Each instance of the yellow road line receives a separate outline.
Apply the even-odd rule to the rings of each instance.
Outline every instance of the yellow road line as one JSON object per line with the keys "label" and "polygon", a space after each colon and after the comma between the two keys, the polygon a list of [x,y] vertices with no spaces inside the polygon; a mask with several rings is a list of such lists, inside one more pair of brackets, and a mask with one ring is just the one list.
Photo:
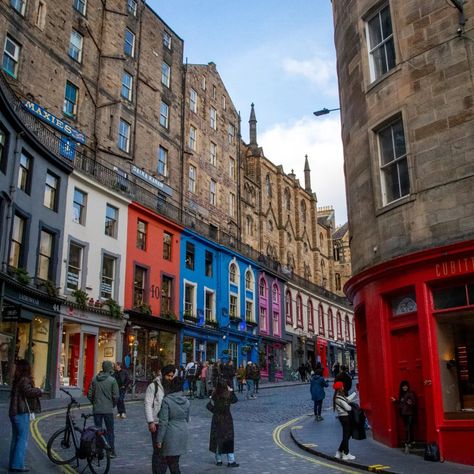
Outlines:
{"label": "yellow road line", "polygon": [[272,434],[274,443],[283,450],[288,453],[292,455],[306,460],[314,464],[326,467],[331,469],[350,474],[357,474],[359,471],[354,471],[341,466],[340,464],[336,466],[325,462],[321,461],[315,459],[292,450],[282,443],[281,438],[281,433],[284,429],[297,422],[301,420],[305,416],[301,416],[285,423],[275,428]]}

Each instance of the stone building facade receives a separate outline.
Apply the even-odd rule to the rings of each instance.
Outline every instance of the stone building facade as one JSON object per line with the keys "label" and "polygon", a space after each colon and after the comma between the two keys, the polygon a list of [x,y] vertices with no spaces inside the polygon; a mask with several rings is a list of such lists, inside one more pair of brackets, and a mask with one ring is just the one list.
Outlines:
{"label": "stone building facade", "polygon": [[416,441],[437,440],[443,459],[474,464],[474,454],[466,449],[474,440],[474,337],[472,280],[474,276],[474,223],[473,219],[474,185],[473,167],[474,133],[473,32],[474,4],[461,1],[410,1],[338,0],[333,3],[347,194],[352,261],[354,275],[346,285],[346,291],[354,306],[358,346],[361,402],[371,421],[374,438],[393,447],[404,441],[403,427],[389,397],[396,397],[402,380],[407,380],[418,397],[415,437]]}

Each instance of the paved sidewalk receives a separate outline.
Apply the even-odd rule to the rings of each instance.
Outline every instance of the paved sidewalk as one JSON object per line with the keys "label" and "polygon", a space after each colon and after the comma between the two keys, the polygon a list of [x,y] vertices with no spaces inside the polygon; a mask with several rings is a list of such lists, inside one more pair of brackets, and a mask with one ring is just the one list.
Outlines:
{"label": "paved sidewalk", "polygon": [[350,439],[350,452],[357,458],[353,461],[349,462],[337,460],[334,456],[342,437],[342,430],[339,422],[331,409],[326,409],[323,413],[324,421],[317,422],[313,414],[305,416],[292,426],[291,433],[292,438],[298,446],[307,451],[318,456],[353,467],[370,471],[401,474],[465,474],[473,472],[473,467],[449,462],[440,463],[425,461],[422,456],[414,454],[406,454],[400,449],[391,448],[379,443],[372,438],[372,432],[368,430],[366,440],[359,441]]}

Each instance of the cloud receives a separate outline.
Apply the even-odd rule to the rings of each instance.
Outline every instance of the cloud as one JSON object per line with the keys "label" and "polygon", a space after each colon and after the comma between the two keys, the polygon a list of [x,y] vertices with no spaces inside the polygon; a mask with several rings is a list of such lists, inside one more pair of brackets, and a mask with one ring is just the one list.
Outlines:
{"label": "cloud", "polygon": [[327,90],[323,92],[333,94],[337,93],[337,81],[335,72],[336,68],[335,62],[333,58],[329,59],[318,57],[314,57],[310,59],[300,60],[292,58],[287,58],[283,59],[282,66],[283,69],[289,76],[302,77],[310,81],[311,84],[318,87],[323,87]]}
{"label": "cloud", "polygon": [[311,171],[311,179],[312,191],[316,193],[318,200],[318,207],[331,206],[336,210],[336,224],[343,224],[347,219],[343,165],[343,153],[340,130],[340,122],[338,118],[329,117],[322,119],[304,118],[291,123],[274,125],[258,135],[258,142],[263,148],[266,157],[277,165],[283,165],[284,173],[289,173],[293,169],[302,186],[304,186],[304,169],[305,155],[308,155],[308,160]]}

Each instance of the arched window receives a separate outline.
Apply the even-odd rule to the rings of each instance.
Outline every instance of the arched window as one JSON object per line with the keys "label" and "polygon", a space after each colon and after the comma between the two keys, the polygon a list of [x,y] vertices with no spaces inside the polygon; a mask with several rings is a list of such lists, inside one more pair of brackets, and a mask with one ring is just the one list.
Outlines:
{"label": "arched window", "polygon": [[246,216],[246,231],[247,235],[252,236],[253,236],[253,220],[251,216]]}
{"label": "arched window", "polygon": [[301,218],[303,223],[306,223],[306,202],[303,200],[301,200],[300,206],[301,214]]}
{"label": "arched window", "polygon": [[342,318],[340,312],[338,311],[336,316],[337,324],[337,339],[342,340]]}
{"label": "arched window", "polygon": [[265,279],[263,276],[260,278],[259,287],[259,294],[260,298],[266,298],[267,296],[267,284]]}
{"label": "arched window", "polygon": [[279,289],[277,284],[275,282],[272,287],[272,301],[274,304],[278,304],[279,302]]}
{"label": "arched window", "polygon": [[288,211],[292,210],[291,209],[291,201],[290,192],[288,188],[285,188],[284,194],[285,206]]}
{"label": "arched window", "polygon": [[328,314],[328,337],[333,338],[334,338],[334,323],[332,311],[329,307],[327,314]]}
{"label": "arched window", "polygon": [[346,315],[345,320],[345,340],[350,342],[350,321],[348,315]]}
{"label": "arched window", "polygon": [[246,290],[253,291],[254,289],[254,281],[253,272],[249,269],[248,269],[245,274],[245,284]]}
{"label": "arched window", "polygon": [[237,270],[237,266],[235,263],[231,263],[230,267],[229,268],[229,279],[231,283],[237,283],[237,277],[238,273]]}
{"label": "arched window", "polygon": [[339,273],[336,273],[335,276],[335,285],[336,291],[340,291],[341,289],[341,277]]}
{"label": "arched window", "polygon": [[272,196],[272,189],[271,185],[270,176],[268,173],[266,176],[265,182],[266,192],[268,197],[271,198]]}
{"label": "arched window", "polygon": [[308,331],[314,332],[314,311],[313,304],[311,299],[308,299],[307,308]]}
{"label": "arched window", "polygon": [[322,231],[319,235],[320,245],[321,249],[323,248],[324,244],[324,237]]}
{"label": "arched window", "polygon": [[303,306],[302,299],[300,295],[297,295],[296,300],[296,309],[297,321],[297,325],[300,329],[304,327],[303,318]]}
{"label": "arched window", "polygon": [[292,301],[292,296],[290,290],[287,290],[285,297],[285,303],[286,317],[286,321],[288,324],[292,324],[293,322]]}
{"label": "arched window", "polygon": [[318,329],[319,335],[325,336],[325,332],[324,315],[323,308],[321,304],[320,304],[318,308],[318,317],[319,331]]}
{"label": "arched window", "polygon": [[321,277],[321,284],[324,288],[326,286],[327,282],[326,271],[325,266],[325,262],[322,258],[320,263]]}

